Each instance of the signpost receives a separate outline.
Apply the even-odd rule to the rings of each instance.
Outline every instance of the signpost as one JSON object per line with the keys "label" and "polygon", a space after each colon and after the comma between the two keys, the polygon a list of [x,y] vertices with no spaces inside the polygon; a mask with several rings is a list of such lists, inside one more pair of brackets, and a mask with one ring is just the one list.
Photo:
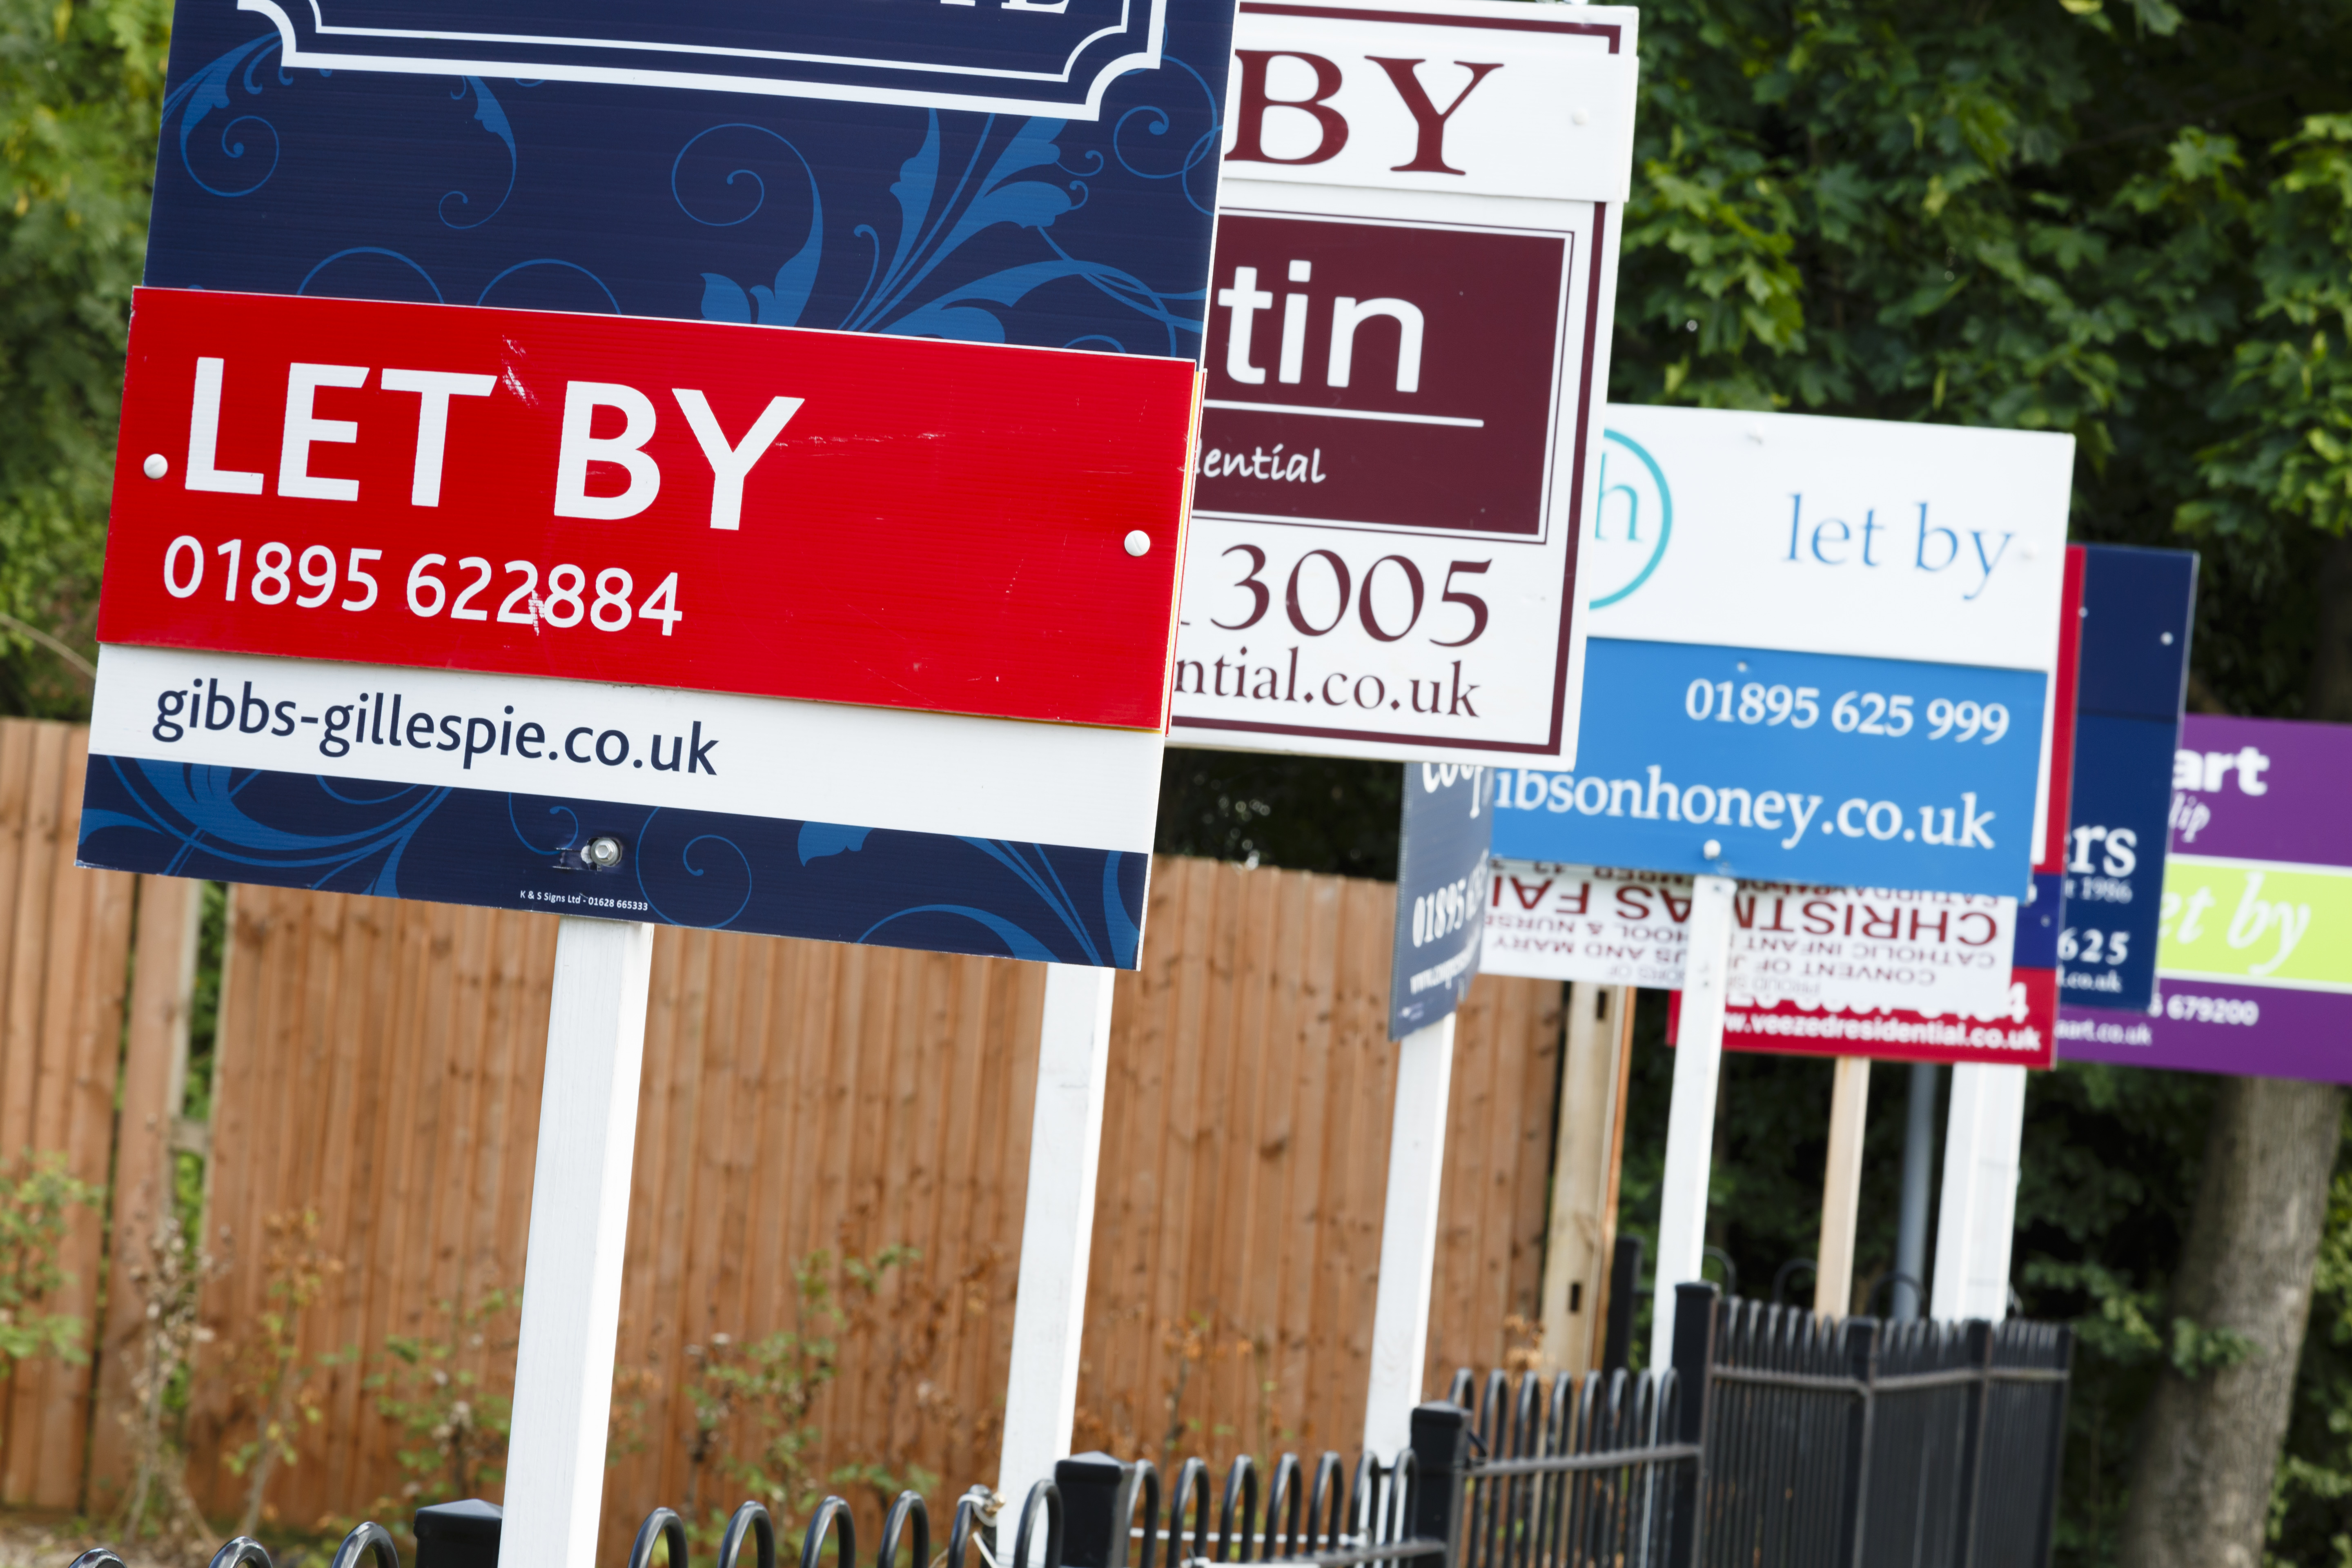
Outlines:
{"label": "signpost", "polygon": [[1698,1277],[1717,1071],[1738,922],[1733,879],[2021,899],[2046,839],[2065,558],[2072,440],[2042,434],[1687,409],[1611,406],[1596,463],[1597,504],[1582,537],[1579,584],[1589,619],[1582,728],[1572,773],[1506,769],[1496,796],[1496,853],[1517,859],[1682,873],[1693,879],[1653,1319],[1653,1359],[1671,1347],[1675,1284]]}
{"label": "signpost", "polygon": [[2352,727],[2189,714],[2183,721],[2171,770],[2170,853],[2165,869],[2156,995],[2145,1013],[2065,1007],[2061,1021],[2061,1053],[2068,1058],[2231,1074],[2352,1082],[2352,1055],[2340,1045],[2352,1026],[2352,836],[2341,808],[2343,781],[2352,774]]}
{"label": "signpost", "polygon": [[[1467,789],[1477,763],[1573,755],[1580,614],[1571,595],[1611,336],[1621,205],[1630,190],[1638,15],[1631,8],[1533,6],[1507,0],[1360,0],[1343,8],[1241,0],[1230,68],[1192,527],[1175,656],[1171,735],[1187,744],[1432,763],[1440,798]],[[1400,1074],[1365,1444],[1375,1450],[1403,1447],[1420,1384],[1454,1007],[1475,970],[1477,909],[1447,907],[1434,952],[1412,868],[1399,905]],[[1418,808],[1408,810],[1408,868],[1420,865]]]}
{"label": "signpost", "polygon": [[2072,441],[2047,435],[1724,411],[1611,406],[1597,464],[1598,501],[1585,533],[1578,592],[1589,598],[1583,727],[1573,772],[1503,774],[1494,840],[1498,856],[1580,865],[1625,865],[1694,877],[1658,1244],[1658,1292],[1650,1319],[1654,1360],[1673,1343],[1674,1285],[1697,1276],[1734,928],[1734,878],[2021,899],[2046,836],[2046,766],[2053,742]]}
{"label": "signpost", "polygon": [[1220,116],[1232,14],[1215,2],[1074,0],[938,11],[917,28],[878,10],[764,18],[587,0],[555,16],[509,5],[394,17],[340,0],[299,7],[180,0],[146,275],[132,323],[80,856],[88,865],[562,912],[562,924],[519,1358],[505,1557],[570,1568],[593,1555],[652,932],[660,921],[1041,959],[1050,969],[1003,1480],[1017,1494],[1067,1445],[1112,971],[1137,962],[1182,560]]}
{"label": "signpost", "polygon": [[1398,1042],[1398,1073],[1367,1400],[1367,1447],[1390,1452],[1410,1444],[1410,1410],[1421,1402],[1455,1030],[1455,1015],[1476,974],[1487,907],[1488,852],[1493,816],[1488,806],[1489,771],[1482,767],[1423,763],[1405,766],[1389,1034]]}
{"label": "signpost", "polygon": [[2154,991],[2171,794],[2168,782],[2179,742],[2189,664],[2198,560],[2194,552],[2089,546],[2086,556],[2073,805],[2064,853],[2064,923],[2058,948],[2063,994],[2070,1001],[2105,1009],[2145,1011]]}
{"label": "signpost", "polygon": [[1503,0],[1365,0],[1343,8],[1242,0],[1235,34],[1192,550],[1178,645],[1172,734],[1183,743],[1406,761],[1573,756],[1581,615],[1571,595],[1606,377],[1622,202],[1630,188],[1637,16],[1631,8],[1533,7]]}

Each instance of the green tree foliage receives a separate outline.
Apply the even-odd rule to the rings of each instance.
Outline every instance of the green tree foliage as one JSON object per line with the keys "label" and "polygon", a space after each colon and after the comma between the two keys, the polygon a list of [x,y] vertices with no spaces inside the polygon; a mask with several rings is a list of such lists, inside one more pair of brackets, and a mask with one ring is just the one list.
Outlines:
{"label": "green tree foliage", "polygon": [[2210,543],[2197,661],[2203,688],[2237,711],[2294,714],[2303,700],[2314,609],[2310,569],[2323,541],[2352,521],[2352,279],[2351,8],[2341,0],[2222,0],[2177,9],[2166,0],[1988,0],[1938,8],[1877,1],[1671,0],[1643,7],[1643,97],[1612,382],[1617,400],[1759,407],[2070,431],[2078,440],[2075,533],[2098,540]]}
{"label": "green tree foliage", "polygon": [[[0,156],[5,157],[5,188],[0,188],[0,615],[89,648],[111,474],[130,299],[142,263],[171,9],[169,0],[0,0]],[[88,689],[73,668],[19,630],[0,621],[0,705],[12,711],[69,716],[86,710]]]}

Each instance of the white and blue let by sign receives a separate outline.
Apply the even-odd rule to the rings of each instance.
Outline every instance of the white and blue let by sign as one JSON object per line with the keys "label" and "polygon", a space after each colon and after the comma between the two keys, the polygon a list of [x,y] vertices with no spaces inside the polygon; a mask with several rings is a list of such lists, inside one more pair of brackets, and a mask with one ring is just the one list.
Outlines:
{"label": "white and blue let by sign", "polygon": [[2021,897],[2038,843],[2063,574],[2071,439],[2037,434],[1714,411],[1612,407],[1578,578],[1592,625],[1582,673],[1583,721],[1573,772],[1505,770],[1496,784],[1495,852],[1500,856],[1790,881]]}

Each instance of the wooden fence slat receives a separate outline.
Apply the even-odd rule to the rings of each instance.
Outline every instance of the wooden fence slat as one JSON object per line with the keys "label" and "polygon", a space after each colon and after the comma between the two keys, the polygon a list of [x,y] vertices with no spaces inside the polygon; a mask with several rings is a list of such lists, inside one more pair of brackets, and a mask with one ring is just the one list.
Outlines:
{"label": "wooden fence slat", "polygon": [[90,1423],[89,1510],[101,1517],[110,1511],[129,1477],[133,1456],[119,1416],[130,1399],[145,1302],[125,1277],[129,1268],[145,1264],[162,1224],[173,1223],[175,1167],[171,1138],[184,1096],[190,1024],[202,915],[203,883],[179,879],[142,876],[138,881],[131,985],[123,1058],[113,1186],[108,1225],[110,1263],[115,1271],[97,1342],[98,1366]]}

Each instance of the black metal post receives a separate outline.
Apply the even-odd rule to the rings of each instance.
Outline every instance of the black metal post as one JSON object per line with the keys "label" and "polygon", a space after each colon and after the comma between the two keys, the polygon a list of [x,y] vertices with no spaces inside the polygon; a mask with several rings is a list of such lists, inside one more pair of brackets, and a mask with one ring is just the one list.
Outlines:
{"label": "black metal post", "polygon": [[2044,1468],[2046,1496],[2034,1561],[2035,1568],[2047,1568],[2053,1555],[2055,1529],[2071,1391],[2071,1379],[2074,1345],[2074,1331],[2071,1324],[2058,1327],[2057,1371],[2062,1374],[2051,1419],[2048,1453]]}
{"label": "black metal post", "polygon": [[1871,1318],[1848,1319],[1843,1325],[1848,1373],[1864,1386],[1859,1407],[1849,1415],[1843,1465],[1844,1472],[1844,1504],[1839,1562],[1850,1568],[1861,1568],[1865,1533],[1870,1463],[1874,1413],[1879,1323]]}
{"label": "black metal post", "polygon": [[416,1568],[497,1568],[502,1521],[501,1507],[478,1499],[425,1506],[415,1510],[412,1529],[416,1543]]}
{"label": "black metal post", "polygon": [[1066,1568],[1127,1568],[1129,1542],[1129,1524],[1139,1472],[1137,1467],[1099,1451],[1065,1458],[1055,1463],[1054,1479],[1062,1497],[1064,1563]]}
{"label": "black metal post", "polygon": [[1961,1497],[1958,1516],[1959,1537],[1954,1560],[1959,1568],[1975,1568],[1978,1544],[1982,1535],[1979,1515],[1982,1505],[1983,1455],[1989,1415],[1993,1327],[1983,1320],[1971,1320],[1965,1325],[1969,1370],[1972,1373],[1959,1462]]}
{"label": "black metal post", "polygon": [[1471,1412],[1457,1405],[1432,1402],[1417,1406],[1411,1415],[1411,1444],[1416,1475],[1411,1518],[1412,1538],[1444,1542],[1445,1568],[1460,1568],[1463,1537],[1462,1498],[1468,1464]]}
{"label": "black metal post", "polygon": [[1911,1066],[1895,1263],[1896,1282],[1893,1289],[1892,1316],[1897,1321],[1912,1321],[1926,1315],[1922,1282],[1926,1278],[1929,1203],[1936,1138],[1936,1115],[1940,1069],[1935,1063],[1918,1062]]}
{"label": "black metal post", "polygon": [[1703,1514],[1706,1494],[1706,1459],[1704,1454],[1717,1334],[1717,1292],[1712,1283],[1685,1283],[1676,1285],[1673,1367],[1676,1389],[1675,1442],[1701,1447],[1701,1456],[1677,1467],[1668,1568],[1696,1568],[1703,1544]]}
{"label": "black metal post", "polygon": [[1615,1243],[1612,1256],[1601,1370],[1605,1373],[1623,1369],[1628,1365],[1637,1300],[1640,1294],[1639,1279],[1644,1246],[1638,1237],[1620,1237]]}

